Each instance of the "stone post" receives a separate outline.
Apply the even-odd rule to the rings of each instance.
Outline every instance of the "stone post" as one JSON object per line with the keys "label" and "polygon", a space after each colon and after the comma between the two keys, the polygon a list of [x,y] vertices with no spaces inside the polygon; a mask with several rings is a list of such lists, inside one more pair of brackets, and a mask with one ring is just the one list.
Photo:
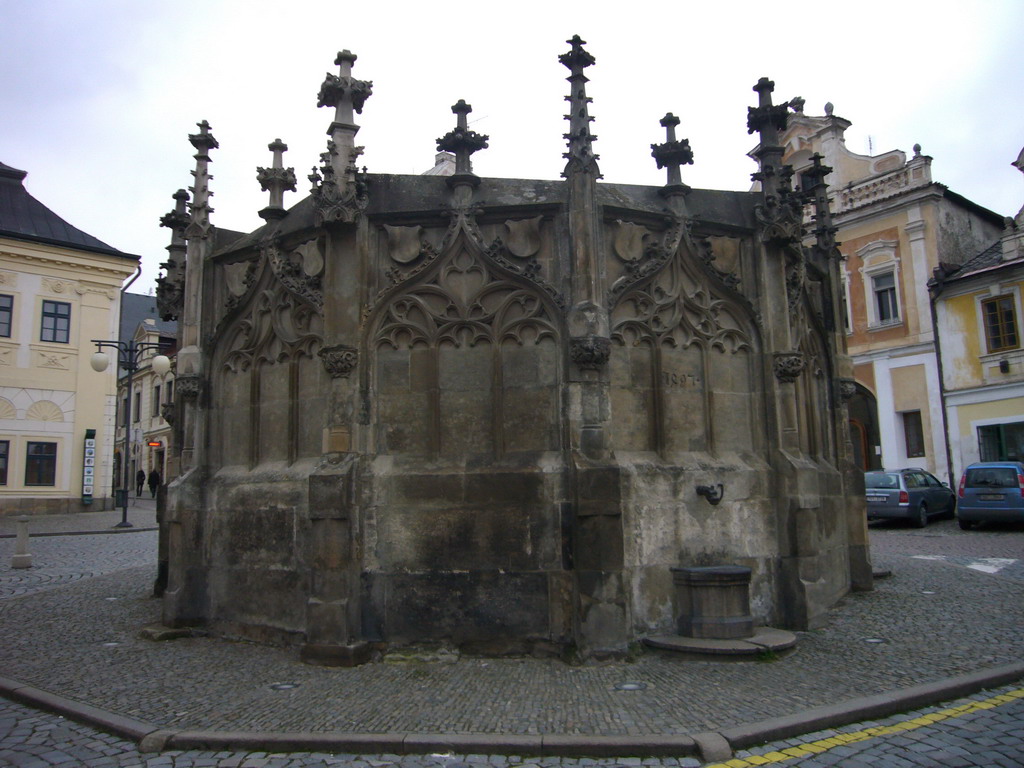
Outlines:
{"label": "stone post", "polygon": [[28,516],[22,515],[17,518],[16,546],[14,555],[12,557],[11,568],[16,569],[26,569],[32,567],[32,556],[28,550],[29,539],[28,526]]}

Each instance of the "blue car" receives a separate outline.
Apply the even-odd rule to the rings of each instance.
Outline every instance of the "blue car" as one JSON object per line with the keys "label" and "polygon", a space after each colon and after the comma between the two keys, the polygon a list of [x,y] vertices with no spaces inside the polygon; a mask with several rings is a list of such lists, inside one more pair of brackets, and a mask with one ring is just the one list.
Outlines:
{"label": "blue car", "polygon": [[967,467],[959,483],[957,517],[960,528],[967,530],[982,522],[994,521],[1005,522],[1024,522],[1024,464],[1012,461],[974,463]]}

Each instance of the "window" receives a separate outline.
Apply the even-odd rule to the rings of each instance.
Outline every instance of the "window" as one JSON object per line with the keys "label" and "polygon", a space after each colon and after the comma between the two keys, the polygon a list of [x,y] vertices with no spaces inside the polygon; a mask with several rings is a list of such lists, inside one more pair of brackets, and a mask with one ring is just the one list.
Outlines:
{"label": "window", "polygon": [[925,451],[921,415],[921,411],[909,411],[902,414],[903,419],[904,433],[906,448],[906,456],[909,458],[926,456]]}
{"label": "window", "polygon": [[0,295],[0,337],[11,337],[11,330],[13,306],[13,296],[7,295]]}
{"label": "window", "polygon": [[899,312],[896,293],[895,277],[893,271],[872,276],[872,289],[875,301],[876,317],[878,324],[891,324],[899,321]]}
{"label": "window", "polygon": [[9,456],[9,448],[10,444],[8,440],[0,441],[0,485],[7,485],[7,479]]}
{"label": "window", "polygon": [[989,353],[1018,348],[1019,344],[1016,326],[1014,299],[1013,295],[1002,295],[997,297],[983,300],[981,304],[987,344]]}
{"label": "window", "polygon": [[141,400],[141,392],[135,391],[133,397],[133,405],[132,422],[140,422]]}
{"label": "window", "polygon": [[173,390],[174,380],[172,379],[166,382],[166,387],[165,400],[168,404],[173,402]]}
{"label": "window", "polygon": [[151,416],[156,417],[160,416],[160,393],[161,389],[160,385],[154,385],[152,391]]}
{"label": "window", "polygon": [[121,422],[121,426],[127,426],[128,408],[128,398],[126,395],[122,400],[122,405],[120,415]]}
{"label": "window", "polygon": [[42,306],[41,341],[65,343],[69,343],[70,319],[71,305],[67,303],[44,300]]}
{"label": "window", "polygon": [[978,432],[980,455],[980,460],[985,462],[998,461],[1024,461],[1024,422],[978,426]]}
{"label": "window", "polygon": [[57,444],[49,442],[30,442],[27,445],[25,476],[25,486],[55,486]]}

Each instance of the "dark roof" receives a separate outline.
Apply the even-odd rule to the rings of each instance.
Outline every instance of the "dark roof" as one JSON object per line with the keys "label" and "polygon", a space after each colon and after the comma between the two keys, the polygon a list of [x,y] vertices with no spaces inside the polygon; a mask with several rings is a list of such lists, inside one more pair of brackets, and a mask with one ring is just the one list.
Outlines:
{"label": "dark roof", "polygon": [[982,252],[968,260],[955,271],[946,275],[942,280],[942,284],[945,285],[958,280],[967,279],[982,273],[995,271],[1005,267],[1020,267],[1024,262],[1020,259],[1015,259],[1008,261],[1003,261],[1003,248],[1002,240],[997,240]]}
{"label": "dark roof", "polygon": [[28,173],[0,163],[0,236],[16,239],[43,243],[120,257],[137,261],[138,257],[118,250],[69,224],[29,194],[22,184]]}
{"label": "dark roof", "polygon": [[156,296],[152,296],[125,292],[123,298],[119,329],[119,340],[127,340],[133,337],[137,327],[148,318],[155,321],[155,329],[163,336],[175,336],[177,331],[177,322],[161,320],[157,310]]}
{"label": "dark roof", "polygon": [[[365,213],[370,220],[397,221],[404,217],[411,223],[440,215],[450,207],[450,177],[412,175],[370,174],[366,178],[369,200]],[[566,181],[482,178],[474,196],[485,217],[490,210],[502,212],[515,208],[525,212],[538,207],[558,208],[565,205],[568,188]],[[754,205],[758,196],[748,192],[692,189],[686,197],[688,215],[708,227],[756,228]],[[665,203],[661,187],[603,183],[597,187],[598,203],[608,209],[622,209],[664,218]],[[275,224],[277,234],[285,235],[313,230],[315,226],[315,199],[309,195],[290,208],[279,224]],[[215,243],[215,254],[224,255],[258,247],[268,232],[266,225],[240,237],[235,233]]]}

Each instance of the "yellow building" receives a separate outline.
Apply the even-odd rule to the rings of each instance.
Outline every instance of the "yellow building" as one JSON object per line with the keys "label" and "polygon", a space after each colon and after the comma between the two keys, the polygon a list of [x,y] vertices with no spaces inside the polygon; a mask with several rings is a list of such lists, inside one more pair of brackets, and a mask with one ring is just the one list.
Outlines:
{"label": "yellow building", "polygon": [[[959,477],[967,465],[976,461],[1014,460],[1024,461],[1024,347],[1021,334],[1022,296],[1024,289],[1024,211],[1023,207],[1014,220],[1007,220],[1003,237],[956,270],[938,270],[933,281],[937,324],[941,346],[941,357],[952,469],[954,476]],[[1024,172],[1024,153],[1023,149],[1014,165]]]}
{"label": "yellow building", "polygon": [[847,149],[843,134],[852,123],[832,114],[832,104],[825,105],[825,116],[806,116],[798,99],[782,140],[786,150],[784,161],[793,166],[797,185],[811,166],[816,153],[832,171],[826,176],[842,253],[847,350],[853,361],[856,391],[849,403],[851,429],[856,459],[864,469],[920,466],[944,479],[948,477],[940,379],[928,283],[934,269],[941,263],[959,265],[1000,236],[1003,218],[932,181],[931,159],[916,146],[911,158],[898,149],[877,155],[860,155]]}
{"label": "yellow building", "polygon": [[24,190],[25,172],[0,164],[0,514],[73,512],[110,507],[111,495],[115,379],[113,371],[97,374],[89,365],[95,346],[90,340],[117,338],[119,286],[138,267],[138,257],[122,253],[65,222]]}

